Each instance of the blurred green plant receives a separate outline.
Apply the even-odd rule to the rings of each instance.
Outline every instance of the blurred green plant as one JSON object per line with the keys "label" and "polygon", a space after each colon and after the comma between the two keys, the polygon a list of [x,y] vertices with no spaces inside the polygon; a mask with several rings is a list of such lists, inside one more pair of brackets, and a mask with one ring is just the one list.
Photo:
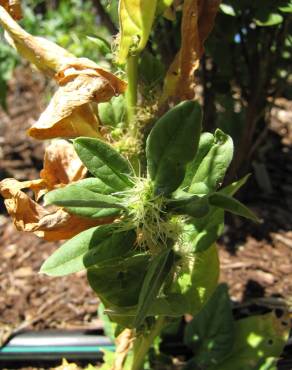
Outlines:
{"label": "blurred green plant", "polygon": [[218,127],[231,135],[236,145],[236,150],[229,178],[246,173],[257,150],[267,136],[269,115],[277,97],[282,96],[291,97],[291,86],[292,26],[291,22],[292,4],[290,0],[262,0],[258,1],[246,0],[224,0],[221,5],[214,30],[206,45],[206,55],[203,60],[201,71],[205,116],[204,125],[205,129],[210,130]]}

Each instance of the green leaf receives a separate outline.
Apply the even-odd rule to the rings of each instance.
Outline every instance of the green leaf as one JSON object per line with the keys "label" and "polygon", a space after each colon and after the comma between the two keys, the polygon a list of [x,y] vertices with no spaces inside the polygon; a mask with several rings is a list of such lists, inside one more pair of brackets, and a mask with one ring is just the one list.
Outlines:
{"label": "green leaf", "polygon": [[93,267],[89,268],[87,276],[90,285],[104,304],[106,308],[110,308],[113,306],[125,307],[137,305],[139,296],[148,267],[149,261],[149,256],[145,254],[141,254],[126,258],[122,258],[115,263],[114,265],[101,267]]}
{"label": "green leaf", "polygon": [[153,257],[153,258],[150,262],[141,290],[138,303],[137,312],[134,322],[134,327],[140,326],[147,315],[149,308],[158,294],[161,288],[173,265],[174,261],[174,255],[173,251],[168,249]]}
{"label": "green leaf", "polygon": [[268,12],[268,10],[264,14],[260,9],[260,13],[256,16],[255,23],[259,26],[263,26],[265,27],[270,26],[274,26],[282,23],[283,21],[283,17],[281,14],[277,13]]}
{"label": "green leaf", "polygon": [[180,187],[181,189],[186,190],[188,189],[191,184],[193,178],[201,163],[203,159],[208,153],[211,149],[214,143],[214,136],[210,133],[206,132],[201,134],[200,138],[197,152],[193,160],[188,164],[186,168],[186,172],[184,180]]}
{"label": "green leaf", "polygon": [[191,216],[195,218],[202,217],[204,217],[209,211],[209,205],[208,198],[206,197],[200,197],[195,195],[191,195],[185,192],[186,196],[184,197],[179,198],[172,200],[168,201],[167,209],[177,214],[183,214]]}
{"label": "green leaf", "polygon": [[129,176],[133,176],[132,169],[128,161],[109,145],[97,139],[89,138],[82,138],[74,139],[74,147],[81,160],[91,173],[107,185],[114,188],[117,191],[121,191],[132,186]]}
{"label": "green leaf", "polygon": [[222,362],[219,366],[210,367],[208,370],[245,370],[274,369],[274,367],[270,368],[269,366],[271,362],[271,357],[279,358],[279,357],[288,338],[289,332],[289,320],[278,319],[273,312],[263,315],[249,317],[235,322],[235,338],[233,348],[228,358]]}
{"label": "green leaf", "polygon": [[156,194],[168,194],[176,190],[183,180],[187,163],[193,159],[196,153],[200,136],[202,115],[201,114],[201,109],[198,103],[191,101],[186,101],[179,104],[170,110],[158,120],[147,139],[146,152],[148,169],[150,176],[154,183],[154,190]]}
{"label": "green leaf", "polygon": [[220,9],[224,14],[235,17],[236,15],[234,8],[231,5],[225,4],[220,4]]}
{"label": "green leaf", "polygon": [[157,0],[120,0],[119,7],[120,39],[117,62],[122,64],[126,62],[127,57],[142,51],[146,45],[148,38],[150,34],[156,11]]}
{"label": "green leaf", "polygon": [[190,364],[195,363],[200,368],[208,368],[208,366],[220,363],[225,358],[228,356],[233,346],[234,338],[234,331],[231,305],[227,287],[224,283],[218,286],[215,292],[203,308],[186,327],[184,339],[185,344],[194,351],[194,356],[191,361],[187,364],[186,369],[192,369]]}
{"label": "green leaf", "polygon": [[125,99],[123,95],[118,95],[120,96],[114,97],[108,102],[98,104],[98,114],[101,121],[104,125],[115,127],[119,124],[123,123],[125,121],[126,113]]}
{"label": "green leaf", "polygon": [[149,52],[150,51],[145,50],[143,53],[139,63],[138,73],[139,73],[140,80],[144,83],[147,90],[148,91],[155,87],[159,82],[163,81],[165,73],[165,68],[162,62],[156,57]]}
{"label": "green leaf", "polygon": [[256,222],[260,222],[259,221],[256,215],[240,202],[237,200],[227,195],[225,195],[219,192],[212,194],[209,196],[209,200],[210,204],[216,207],[218,207],[235,214],[252,220]]}
{"label": "green leaf", "polygon": [[[195,315],[199,312],[210,297],[214,291],[218,283],[219,273],[219,261],[217,248],[215,244],[214,244],[204,252],[196,253],[192,259],[190,255],[178,263],[178,272],[176,276],[176,279],[169,292],[179,294],[185,299],[185,303],[183,306],[184,313]],[[173,310],[175,310],[174,306]]]}
{"label": "green leaf", "polygon": [[[201,218],[193,219],[192,222],[193,227],[190,231],[190,235],[194,251],[198,252],[202,252],[210,247],[218,238],[222,233],[224,229],[224,210],[222,209],[211,206],[208,214]],[[219,192],[228,196],[234,195],[245,183],[250,175],[248,175],[236,182],[235,182],[220,190]]]}
{"label": "green leaf", "polygon": [[112,53],[111,46],[108,41],[103,38],[99,36],[93,36],[95,37],[89,36],[86,38],[96,45],[98,49],[102,55],[106,56]]}
{"label": "green leaf", "polygon": [[[283,4],[283,5],[278,7],[279,10],[284,13],[292,13],[292,0],[288,0],[288,1],[283,2]],[[285,4],[284,4],[285,2],[287,3]]]}
{"label": "green leaf", "polygon": [[77,235],[65,243],[50,256],[41,267],[41,272],[51,276],[61,276],[80,271],[93,265],[101,265],[117,257],[121,257],[129,252],[133,246],[135,238],[135,234],[133,231],[125,232],[117,232],[114,225],[102,225],[87,230]]}
{"label": "green leaf", "polygon": [[45,205],[54,204],[66,208],[70,212],[81,216],[94,218],[105,217],[119,214],[120,210],[125,209],[121,204],[121,200],[119,198],[108,195],[99,194],[90,190],[79,184],[73,184],[62,188],[54,190],[45,195]]}
{"label": "green leaf", "polygon": [[207,194],[214,191],[221,185],[222,181],[232,159],[233,153],[233,143],[231,137],[223,133],[221,130],[217,129],[214,135],[214,142],[211,148],[206,155],[202,160],[199,166],[193,175],[190,185],[189,192],[193,194]]}

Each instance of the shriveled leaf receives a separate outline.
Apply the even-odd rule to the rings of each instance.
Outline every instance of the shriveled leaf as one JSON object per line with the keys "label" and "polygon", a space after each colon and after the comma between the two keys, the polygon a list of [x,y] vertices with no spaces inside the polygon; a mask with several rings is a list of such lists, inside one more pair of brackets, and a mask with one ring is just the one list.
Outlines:
{"label": "shriveled leaf", "polygon": [[139,297],[137,312],[133,325],[135,327],[140,326],[147,315],[149,310],[155,299],[156,299],[161,288],[165,282],[165,280],[170,271],[173,266],[174,260],[174,255],[172,250],[166,250],[155,256],[151,260],[143,283]]}
{"label": "shriveled leaf", "polygon": [[51,276],[61,276],[80,271],[94,265],[101,266],[106,262],[118,257],[123,257],[133,247],[135,239],[135,234],[133,231],[125,232],[120,232],[112,225],[105,225],[92,228],[79,234],[64,244],[47,259],[41,268],[41,272]]}
{"label": "shriveled leaf", "polygon": [[73,145],[64,140],[56,140],[51,143],[46,149],[44,159],[44,166],[40,173],[40,177],[44,180],[48,188],[51,189],[58,185],[64,185],[83,179],[86,175],[87,170],[77,155],[74,149]]}
{"label": "shriveled leaf", "polygon": [[48,76],[53,77],[56,72],[70,59],[75,57],[73,55],[61,47],[50,41],[40,37],[34,37],[21,28],[5,10],[4,8],[0,7],[0,23],[7,33],[9,43],[16,48],[20,55],[27,59]]}
{"label": "shriveled leaf", "polygon": [[186,166],[194,157],[197,150],[201,128],[201,109],[197,102],[187,101],[179,104],[170,110],[158,120],[147,139],[146,152],[148,169],[150,176],[154,183],[154,187],[156,194],[167,194],[176,190],[183,180]]}
{"label": "shriveled leaf", "polygon": [[124,92],[126,86],[124,82],[120,80],[112,74],[99,68],[93,62],[86,60],[78,59],[70,64],[58,72],[57,76],[60,86],[54,95],[50,103],[37,122],[28,130],[28,134],[33,137],[39,139],[47,139],[53,137],[61,137],[72,138],[80,136],[96,137],[100,136],[98,129],[98,121],[89,103],[92,102],[104,102],[110,100],[113,96]]}
{"label": "shriveled leaf", "polygon": [[[221,185],[222,181],[232,159],[233,153],[233,143],[231,137],[222,132],[221,130],[217,129],[214,135],[214,141],[211,147],[207,144],[206,147],[210,148],[208,152],[200,162],[198,167],[196,157],[194,160],[194,172],[188,191],[193,194],[207,194],[217,189]],[[189,167],[192,168],[192,163]]]}
{"label": "shriveled leaf", "polygon": [[18,20],[20,20],[22,17],[21,0],[0,0],[0,6],[4,7],[7,11],[11,15],[13,19]]}
{"label": "shriveled leaf", "polygon": [[185,0],[183,4],[183,13],[181,31],[181,47],[169,69],[166,76],[162,101],[169,99],[175,102],[187,99],[193,99],[195,93],[194,88],[195,84],[194,73],[199,67],[199,61],[205,51],[203,45],[213,27],[215,18],[220,4],[220,0],[210,0],[206,1],[194,0]]}
{"label": "shriveled leaf", "polygon": [[134,340],[135,340],[133,330],[127,329],[125,329],[120,333],[116,339],[116,347],[114,364],[111,370],[127,370],[127,367],[124,366],[126,360],[129,352],[132,349]]}
{"label": "shriveled leaf", "polygon": [[72,215],[65,211],[59,208],[47,209],[39,205],[20,189],[32,187],[31,186],[30,182],[21,183],[14,179],[5,179],[0,184],[0,192],[3,197],[8,213],[12,218],[17,230],[22,231],[32,232],[41,237],[47,240],[59,240],[68,239],[84,230],[96,225],[110,222],[109,219],[105,218],[97,220],[92,220]]}
{"label": "shriveled leaf", "polygon": [[235,214],[252,220],[256,222],[260,222],[259,221],[255,214],[251,211],[239,201],[231,197],[218,192],[218,193],[211,194],[209,197],[209,201],[212,206],[218,207]]}
{"label": "shriveled leaf", "polygon": [[196,364],[200,368],[210,368],[208,367],[219,363],[230,354],[233,346],[235,334],[234,331],[234,325],[232,313],[231,302],[228,293],[227,285],[223,284],[218,286],[214,293],[202,309],[186,327],[184,339],[185,344],[194,351],[194,357],[190,360],[186,366],[186,369],[192,369],[192,364]]}
{"label": "shriveled leaf", "polygon": [[119,48],[117,59],[117,63],[125,63],[128,56],[134,54],[143,50],[146,45],[148,38],[150,34],[156,11],[157,0],[119,0],[119,21],[120,25]]}
{"label": "shriveled leaf", "polygon": [[279,358],[288,338],[289,332],[289,318],[277,318],[274,312],[263,315],[245,318],[235,322],[235,339],[232,351],[226,360],[225,360],[218,366],[210,367],[210,370],[232,370],[236,369],[241,370],[255,370],[269,368],[267,366],[271,359],[271,357]]}
{"label": "shriveled leaf", "polygon": [[128,161],[124,158],[114,149],[109,145],[97,139],[87,138],[79,138],[74,141],[74,146],[77,153],[84,164],[93,175],[98,178],[107,185],[113,187],[117,191],[125,190],[128,187],[132,185],[128,177],[133,175],[132,169]]}

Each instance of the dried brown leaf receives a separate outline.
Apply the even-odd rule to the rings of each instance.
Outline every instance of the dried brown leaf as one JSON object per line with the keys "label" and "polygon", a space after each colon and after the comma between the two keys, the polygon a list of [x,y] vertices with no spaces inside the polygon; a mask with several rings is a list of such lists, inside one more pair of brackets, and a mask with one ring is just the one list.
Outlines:
{"label": "dried brown leaf", "polygon": [[121,333],[116,339],[116,348],[114,365],[111,370],[122,370],[127,356],[129,351],[131,350],[134,338],[133,335],[133,331],[129,329],[124,329]]}
{"label": "dried brown leaf", "polygon": [[28,181],[22,183],[14,179],[6,179],[0,182],[0,193],[4,198],[4,202],[8,212],[12,218],[17,230],[21,231],[32,232],[46,240],[51,241],[68,239],[76,235],[82,231],[94,226],[110,222],[113,220],[108,218],[96,219],[94,220],[72,215],[60,208],[54,207],[47,209],[43,207],[31,199],[22,189],[30,189],[30,182]]}
{"label": "dried brown leaf", "polygon": [[16,22],[13,19],[4,8],[0,6],[0,23],[6,32],[6,37],[8,41],[19,53],[23,57],[28,60],[49,77],[53,77],[56,72],[62,68],[67,61],[74,57],[73,55],[63,48],[52,42],[42,37],[34,37],[27,32]]}
{"label": "dried brown leaf", "polygon": [[20,20],[22,17],[21,1],[19,0],[0,0],[0,5],[5,8],[10,15],[11,15],[13,19]]}
{"label": "dried brown leaf", "polygon": [[195,72],[199,67],[199,62],[204,52],[204,43],[214,25],[214,21],[220,4],[220,0],[185,0],[183,6],[183,13],[181,31],[182,38],[181,47],[169,69],[166,76],[162,101],[169,99],[174,102],[193,99],[195,94]]}
{"label": "dried brown leaf", "polygon": [[45,150],[44,163],[44,167],[40,174],[41,179],[45,182],[48,189],[52,189],[58,186],[63,186],[72,182],[80,180],[85,178],[87,171],[85,167],[82,163],[75,151],[73,145],[64,140],[53,141]]}

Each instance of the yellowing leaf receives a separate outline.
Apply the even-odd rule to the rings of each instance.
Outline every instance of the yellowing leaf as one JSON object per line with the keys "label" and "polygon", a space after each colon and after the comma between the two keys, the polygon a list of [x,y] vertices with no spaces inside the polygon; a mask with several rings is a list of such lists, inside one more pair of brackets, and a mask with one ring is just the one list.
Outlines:
{"label": "yellowing leaf", "polygon": [[203,44],[213,27],[215,18],[220,4],[220,0],[185,0],[183,6],[183,13],[181,31],[181,47],[173,62],[169,68],[165,80],[162,102],[168,99],[177,102],[194,98],[195,77],[194,74],[198,68],[200,59],[204,52]]}
{"label": "yellowing leaf", "polygon": [[121,64],[126,62],[126,59],[130,54],[142,51],[146,45],[148,38],[150,34],[156,11],[157,4],[157,0],[119,0],[119,11],[120,33],[119,48],[117,60]]}
{"label": "yellowing leaf", "polygon": [[112,368],[112,370],[121,370],[124,368],[124,364],[128,354],[132,347],[134,339],[133,335],[133,331],[129,329],[124,329],[121,333],[116,339],[116,348],[114,364]]}
{"label": "yellowing leaf", "polygon": [[22,18],[22,12],[21,7],[20,0],[0,0],[0,5],[5,8],[14,19],[18,20]]}

